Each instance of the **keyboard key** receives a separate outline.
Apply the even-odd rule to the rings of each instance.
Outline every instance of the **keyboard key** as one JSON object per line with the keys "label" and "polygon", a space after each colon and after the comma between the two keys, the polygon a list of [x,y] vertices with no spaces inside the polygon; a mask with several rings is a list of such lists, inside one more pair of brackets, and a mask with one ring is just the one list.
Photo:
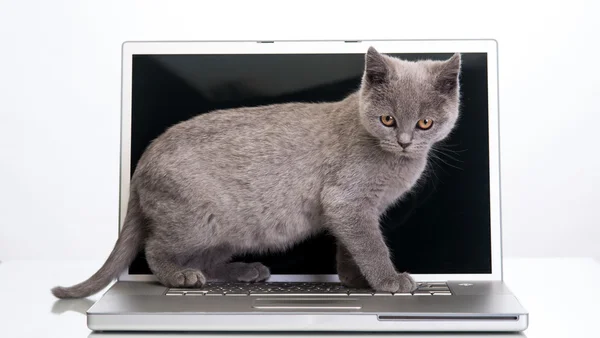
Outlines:
{"label": "keyboard key", "polygon": [[186,294],[183,292],[167,292],[166,295],[169,296],[183,296]]}
{"label": "keyboard key", "polygon": [[447,284],[442,282],[428,282],[426,283],[419,283],[419,288],[424,287],[447,287]]}
{"label": "keyboard key", "polygon": [[434,296],[447,296],[451,295],[451,292],[447,291],[448,292],[433,291],[435,292],[432,292]]}

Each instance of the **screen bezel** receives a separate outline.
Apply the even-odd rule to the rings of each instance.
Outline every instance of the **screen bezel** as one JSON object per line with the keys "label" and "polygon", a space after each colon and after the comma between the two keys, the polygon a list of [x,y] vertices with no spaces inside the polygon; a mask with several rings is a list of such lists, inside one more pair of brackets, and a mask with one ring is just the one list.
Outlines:
{"label": "screen bezel", "polygon": [[[493,40],[377,40],[339,41],[222,41],[190,42],[186,41],[176,42],[125,42],[122,46],[121,118],[120,196],[119,215],[119,233],[124,221],[129,197],[131,148],[132,60],[134,55],[171,54],[354,54],[365,53],[370,45],[382,53],[431,53],[482,52],[487,53],[489,155],[490,189],[490,205],[491,273],[471,274],[413,274],[416,281],[455,281],[468,280],[475,281],[502,280],[500,168],[499,117],[498,90],[497,42]],[[272,275],[269,281],[339,281],[337,275]],[[128,268],[119,277],[119,281],[157,281],[152,274],[129,274]]]}

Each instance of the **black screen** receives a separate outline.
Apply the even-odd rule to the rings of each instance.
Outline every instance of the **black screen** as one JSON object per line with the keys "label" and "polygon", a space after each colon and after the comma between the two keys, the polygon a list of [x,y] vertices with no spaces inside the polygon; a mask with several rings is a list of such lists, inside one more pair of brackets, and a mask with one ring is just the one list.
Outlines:
{"label": "black screen", "polygon": [[[399,204],[388,212],[382,221],[382,228],[398,270],[418,274],[491,273],[490,204],[489,177],[487,53],[463,53],[461,79],[461,115],[458,126],[441,146],[444,150],[429,159],[430,173],[420,186]],[[149,143],[173,124],[213,110],[288,102],[323,102],[340,100],[359,88],[364,62],[364,54],[280,54],[276,55],[134,55],[132,69],[131,173]],[[259,261],[268,266],[273,274],[335,274],[335,241],[326,233],[297,245],[285,253],[256,256],[240,256],[235,259],[247,261]],[[390,54],[408,60],[431,59],[445,60],[452,54]],[[144,257],[141,253],[130,267],[130,274],[150,274]]]}

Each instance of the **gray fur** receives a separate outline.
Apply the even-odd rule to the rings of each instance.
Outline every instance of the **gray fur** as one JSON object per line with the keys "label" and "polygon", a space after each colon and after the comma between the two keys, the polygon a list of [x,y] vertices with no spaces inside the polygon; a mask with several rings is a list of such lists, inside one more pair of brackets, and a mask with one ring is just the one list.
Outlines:
{"label": "gray fur", "polygon": [[[360,90],[339,102],[310,104],[294,103],[217,111],[199,116],[173,126],[151,143],[140,160],[131,181],[131,199],[123,232],[105,265],[87,281],[70,288],[54,288],[53,293],[60,298],[88,296],[102,289],[133,260],[138,249],[144,248],[150,268],[162,284],[171,287],[199,287],[209,279],[251,282],[269,278],[269,270],[263,264],[230,262],[232,255],[239,253],[281,251],[310,236],[327,229],[338,241],[338,271],[343,282],[349,285],[370,286],[380,291],[403,292],[413,290],[417,285],[409,275],[395,270],[379,227],[379,219],[383,212],[414,186],[424,170],[430,146],[448,136],[458,117],[460,54],[446,61],[408,62],[382,55],[371,47],[366,55],[365,72]],[[415,128],[417,121],[423,118],[434,119],[433,127],[426,131]],[[385,127],[378,118],[382,115],[392,115],[398,123],[395,127]]]}

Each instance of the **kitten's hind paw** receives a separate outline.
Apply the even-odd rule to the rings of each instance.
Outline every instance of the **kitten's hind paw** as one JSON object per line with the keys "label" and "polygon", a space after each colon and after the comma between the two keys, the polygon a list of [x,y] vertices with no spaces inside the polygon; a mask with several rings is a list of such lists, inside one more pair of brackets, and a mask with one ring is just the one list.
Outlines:
{"label": "kitten's hind paw", "polygon": [[260,282],[270,278],[270,271],[266,266],[258,262],[251,263],[239,262],[231,262],[216,268],[212,273],[218,279],[235,282]]}
{"label": "kitten's hind paw", "polygon": [[270,272],[269,268],[262,264],[257,262],[253,263],[250,264],[258,271],[258,276],[256,280],[258,282],[267,280],[270,276]]}
{"label": "kitten's hind paw", "polygon": [[268,268],[264,265],[260,263],[256,262],[254,263],[250,263],[240,267],[237,270],[234,277],[241,282],[258,282],[266,280],[270,277],[270,272]]}
{"label": "kitten's hind paw", "polygon": [[200,270],[194,269],[186,269],[175,273],[172,277],[170,281],[171,287],[184,287],[197,288],[201,287],[206,283],[206,279]]}
{"label": "kitten's hind paw", "polygon": [[209,278],[223,281],[236,282],[243,282],[247,283],[254,282],[259,282],[267,280],[270,276],[270,271],[266,266],[258,262],[249,263],[241,262],[232,262],[222,265],[216,266],[207,272],[209,276]]}

